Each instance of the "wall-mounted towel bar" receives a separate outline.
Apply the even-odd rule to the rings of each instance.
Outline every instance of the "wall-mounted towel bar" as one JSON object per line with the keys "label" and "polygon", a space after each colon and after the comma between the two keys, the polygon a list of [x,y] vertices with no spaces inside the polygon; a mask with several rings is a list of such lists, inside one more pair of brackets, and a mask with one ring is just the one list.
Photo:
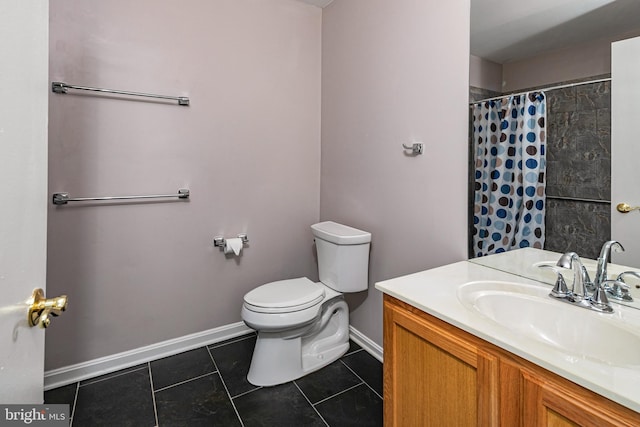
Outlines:
{"label": "wall-mounted towel bar", "polygon": [[66,94],[68,89],[82,90],[98,92],[131,96],[135,96],[153,98],[170,100],[174,100],[178,102],[178,105],[189,106],[189,97],[181,97],[152,94],[118,90],[71,85],[61,82],[52,82],[52,92]]}
{"label": "wall-mounted towel bar", "polygon": [[69,202],[94,201],[124,200],[135,199],[169,198],[176,197],[180,199],[188,199],[190,195],[190,189],[179,189],[177,194],[159,195],[148,195],[126,196],[112,196],[102,197],[80,198],[71,198],[68,193],[64,192],[56,193],[53,194],[52,201],[54,205],[63,205]]}

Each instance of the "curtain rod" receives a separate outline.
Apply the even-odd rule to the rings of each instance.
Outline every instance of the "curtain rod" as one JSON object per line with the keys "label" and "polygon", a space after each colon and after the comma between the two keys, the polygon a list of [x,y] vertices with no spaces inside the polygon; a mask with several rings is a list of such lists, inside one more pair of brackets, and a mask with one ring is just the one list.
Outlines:
{"label": "curtain rod", "polygon": [[583,85],[602,82],[611,81],[611,78],[603,78],[589,81],[579,82],[554,86],[543,88],[533,89],[526,91],[512,93],[490,98],[483,99],[475,101],[469,102],[469,105],[495,100],[517,95],[522,95],[530,92],[541,91],[547,91],[578,86]]}

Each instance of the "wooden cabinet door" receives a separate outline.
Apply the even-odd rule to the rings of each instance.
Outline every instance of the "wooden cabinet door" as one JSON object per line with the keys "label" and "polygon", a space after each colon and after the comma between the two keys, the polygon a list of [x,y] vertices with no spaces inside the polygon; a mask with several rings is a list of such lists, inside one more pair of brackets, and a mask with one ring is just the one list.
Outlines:
{"label": "wooden cabinet door", "polygon": [[384,426],[435,427],[449,426],[566,427],[640,427],[640,414],[486,342],[392,297],[384,295]]}
{"label": "wooden cabinet door", "polygon": [[576,426],[587,427],[601,427],[640,426],[640,415],[583,388],[567,381],[553,381],[540,374],[523,371],[524,384],[523,389],[523,418],[527,426],[538,427],[572,427]]}
{"label": "wooden cabinet door", "polygon": [[493,426],[498,424],[498,358],[459,337],[460,331],[456,328],[385,295],[384,312],[385,333],[384,340],[385,352],[384,375],[384,426],[417,426],[421,427],[466,426]]}

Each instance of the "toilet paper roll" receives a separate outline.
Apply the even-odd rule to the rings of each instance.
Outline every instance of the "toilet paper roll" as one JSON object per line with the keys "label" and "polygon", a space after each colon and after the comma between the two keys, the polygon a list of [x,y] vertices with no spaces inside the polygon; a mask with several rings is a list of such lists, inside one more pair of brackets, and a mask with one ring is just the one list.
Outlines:
{"label": "toilet paper roll", "polygon": [[224,252],[226,254],[234,254],[237,256],[239,256],[241,252],[243,247],[243,243],[242,239],[238,238],[228,238],[230,239],[225,239]]}

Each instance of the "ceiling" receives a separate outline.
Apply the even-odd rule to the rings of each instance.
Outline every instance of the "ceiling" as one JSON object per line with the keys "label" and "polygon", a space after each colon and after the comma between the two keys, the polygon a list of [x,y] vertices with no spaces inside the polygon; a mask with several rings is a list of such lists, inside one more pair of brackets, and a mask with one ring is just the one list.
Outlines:
{"label": "ceiling", "polygon": [[604,39],[612,40],[625,38],[630,35],[640,35],[640,0],[541,0],[529,1],[507,0],[471,0],[471,54],[499,63],[509,62],[584,43]]}
{"label": "ceiling", "polygon": [[[471,0],[471,54],[502,64],[585,43],[601,40],[613,41],[633,36],[640,35],[640,0]],[[330,4],[334,0],[299,0],[305,3],[322,8]]]}

